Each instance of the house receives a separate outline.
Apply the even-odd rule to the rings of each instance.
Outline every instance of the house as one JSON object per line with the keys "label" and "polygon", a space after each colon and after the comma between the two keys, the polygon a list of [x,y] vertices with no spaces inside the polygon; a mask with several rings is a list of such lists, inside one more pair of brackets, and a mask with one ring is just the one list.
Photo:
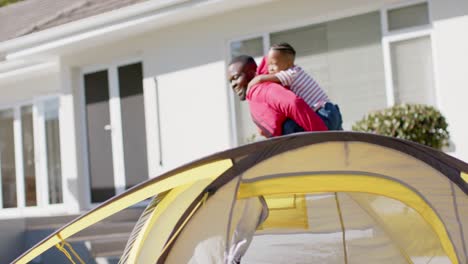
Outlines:
{"label": "house", "polygon": [[[82,0],[70,2],[66,0],[27,0],[0,9],[0,161],[1,171],[0,219],[15,219],[34,216],[48,216],[79,213],[149,178],[194,159],[248,142],[256,131],[245,104],[239,102],[231,92],[225,79],[226,66],[231,57],[240,54],[248,54],[260,59],[272,42],[287,41],[298,50],[297,63],[313,75],[341,107],[347,129],[367,112],[403,102],[422,103],[436,106],[447,117],[453,145],[449,153],[463,160],[468,160],[468,125],[463,108],[468,94],[466,84],[468,49],[468,2],[464,0],[254,0]],[[21,228],[20,219],[7,229]]]}

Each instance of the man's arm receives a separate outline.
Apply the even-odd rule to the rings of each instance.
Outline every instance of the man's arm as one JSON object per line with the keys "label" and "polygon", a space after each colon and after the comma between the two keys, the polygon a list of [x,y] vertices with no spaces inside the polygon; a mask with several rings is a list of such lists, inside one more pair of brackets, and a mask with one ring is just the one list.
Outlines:
{"label": "man's arm", "polygon": [[271,107],[282,113],[287,117],[293,120],[306,131],[324,131],[328,130],[326,126],[322,120],[307,104],[303,99],[294,94],[294,93],[275,83],[265,83],[265,99]]}

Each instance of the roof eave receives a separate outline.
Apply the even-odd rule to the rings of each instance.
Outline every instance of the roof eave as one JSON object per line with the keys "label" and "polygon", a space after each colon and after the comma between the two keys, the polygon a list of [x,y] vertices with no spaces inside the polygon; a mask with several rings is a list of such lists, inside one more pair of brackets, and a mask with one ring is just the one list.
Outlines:
{"label": "roof eave", "polygon": [[6,53],[6,60],[29,59],[35,55],[39,57],[49,51],[53,51],[65,46],[69,46],[75,43],[81,43],[85,40],[89,41],[98,37],[122,34],[123,30],[136,29],[140,28],[145,25],[150,25],[152,29],[214,14],[221,11],[226,11],[251,6],[257,5],[275,0],[260,0],[256,1],[246,0],[228,1],[230,0],[165,0],[163,1],[150,1],[89,18],[66,24],[1,43],[0,44],[0,53]]}
{"label": "roof eave", "polygon": [[143,13],[147,13],[179,4],[191,0],[163,0],[159,1],[150,1],[137,4],[102,14],[90,17],[58,26],[5,41],[0,43],[0,53],[8,54],[30,47],[42,44],[79,33],[80,32],[91,30],[100,26],[122,20],[129,19]]}

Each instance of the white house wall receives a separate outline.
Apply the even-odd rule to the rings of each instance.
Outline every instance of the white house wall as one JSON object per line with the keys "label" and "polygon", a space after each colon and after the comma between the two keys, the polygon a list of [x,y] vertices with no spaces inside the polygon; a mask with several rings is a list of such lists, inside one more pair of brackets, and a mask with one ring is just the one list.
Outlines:
{"label": "white house wall", "polygon": [[436,78],[438,89],[438,97],[440,108],[448,120],[454,151],[453,155],[463,160],[468,161],[468,124],[466,115],[467,111],[466,109],[468,94],[468,86],[467,82],[468,70],[468,1],[464,0],[431,0],[434,31],[434,38]]}
{"label": "white house wall", "polygon": [[48,74],[33,75],[35,74],[14,76],[4,80],[0,80],[0,90],[1,94],[0,99],[0,106],[9,106],[14,105],[19,102],[31,101],[36,98],[43,96],[47,96],[51,94],[56,94],[60,92],[60,88],[58,75],[55,71]]}
{"label": "white house wall", "polygon": [[[163,154],[171,156],[172,151],[181,147],[185,148],[184,153],[173,158],[169,158],[169,168],[207,154],[234,146],[234,142],[230,122],[231,116],[229,103],[230,95],[225,83],[225,62],[228,56],[228,42],[233,39],[310,24],[377,10],[385,3],[396,1],[364,1],[360,0],[350,1],[328,1],[314,2],[297,0],[288,2],[278,1],[248,9],[243,9],[178,25],[119,41],[112,45],[105,45],[90,49],[67,56],[63,59],[73,67],[98,65],[115,62],[121,59],[142,58],[145,78],[154,78],[161,79],[163,87],[162,104],[167,104],[169,108],[161,109],[162,126]],[[156,172],[157,168],[150,168],[150,172]],[[179,111],[175,111],[178,106]]]}
{"label": "white house wall", "polygon": [[[156,78],[159,91],[161,134],[164,166],[158,165],[160,156],[149,154],[149,172],[151,176],[170,168],[202,156],[234,146],[235,142],[231,122],[232,115],[230,103],[231,93],[226,84],[225,71],[229,41],[332,20],[379,10],[385,5],[409,1],[386,0],[319,1],[301,0],[275,1],[249,9],[243,9],[168,27],[125,39],[111,44],[100,45],[96,43],[94,48],[74,52],[63,57],[63,64],[76,70],[73,85],[73,92],[76,98],[81,90],[79,68],[112,63],[128,59],[142,59],[145,80],[151,82]],[[434,28],[433,43],[435,56],[438,105],[448,119],[456,152],[451,153],[464,160],[468,160],[468,141],[464,138],[468,133],[468,125],[462,108],[468,96],[466,86],[466,62],[459,60],[467,57],[468,35],[464,33],[468,27],[467,4],[465,0],[450,0],[450,4],[443,0],[432,0],[430,4]],[[75,97],[75,109],[78,144],[83,143],[82,137],[81,106]],[[149,141],[148,151],[154,154],[159,145]],[[150,129],[148,139],[157,140],[156,132]],[[82,158],[78,146],[78,161]],[[147,125],[156,120],[147,120]]]}

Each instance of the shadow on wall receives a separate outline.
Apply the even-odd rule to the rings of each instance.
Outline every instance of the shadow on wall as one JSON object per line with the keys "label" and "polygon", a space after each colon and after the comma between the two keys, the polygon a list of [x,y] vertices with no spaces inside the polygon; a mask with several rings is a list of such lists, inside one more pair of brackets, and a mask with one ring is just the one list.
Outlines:
{"label": "shadow on wall", "polygon": [[455,143],[451,140],[449,140],[448,146],[443,148],[442,151],[443,151],[449,154],[457,152],[456,151],[456,147]]}
{"label": "shadow on wall", "polygon": [[[84,191],[81,195],[77,192],[80,192],[81,188],[80,187],[82,186],[78,186],[78,183],[76,179],[67,179],[67,183],[66,185],[71,195],[75,200],[76,201],[81,201],[81,199],[84,199]],[[80,210],[82,209],[81,207]]]}
{"label": "shadow on wall", "polygon": [[[29,263],[33,264],[58,263],[70,263],[69,259],[60,251],[56,247],[52,247],[46,251],[36,258]],[[37,243],[42,240],[56,230],[48,229],[46,230],[33,230],[26,233],[25,237],[26,247],[25,249],[29,249]],[[83,242],[75,242],[70,244],[76,252],[85,263],[96,264],[96,261],[92,257],[89,250]]]}
{"label": "shadow on wall", "polygon": [[6,220],[0,220],[0,232],[1,236],[0,243],[0,263],[10,263],[25,250],[26,242],[25,230],[26,226],[24,219],[10,219]]}

